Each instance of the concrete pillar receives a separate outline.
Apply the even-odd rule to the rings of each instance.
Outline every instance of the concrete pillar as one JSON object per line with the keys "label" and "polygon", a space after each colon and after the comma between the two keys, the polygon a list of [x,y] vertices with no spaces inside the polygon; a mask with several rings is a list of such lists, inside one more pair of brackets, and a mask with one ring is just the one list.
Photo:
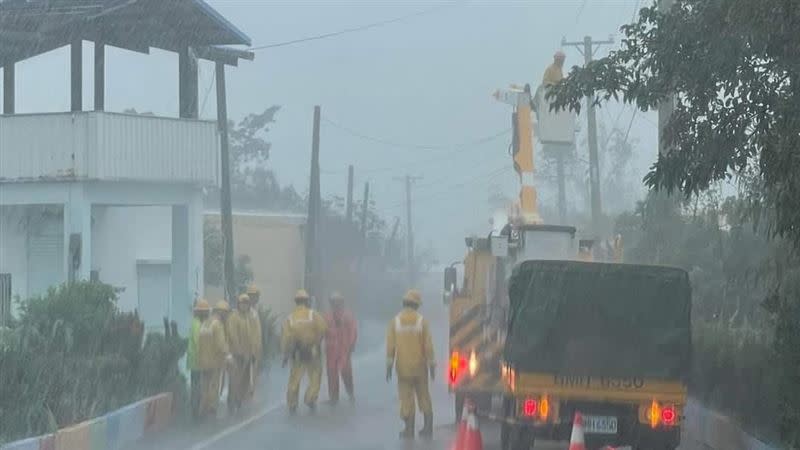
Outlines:
{"label": "concrete pillar", "polygon": [[89,280],[92,267],[92,235],[91,230],[92,214],[92,205],[85,194],[84,186],[79,183],[71,183],[68,188],[68,198],[64,205],[63,213],[64,233],[64,279],[68,281]]}
{"label": "concrete pillar", "polygon": [[94,111],[105,111],[105,44],[101,41],[95,42],[94,55]]}
{"label": "concrete pillar", "polygon": [[15,114],[15,63],[7,63],[3,68],[3,114]]}
{"label": "concrete pillar", "polygon": [[189,243],[190,230],[189,225],[189,207],[185,204],[172,206],[172,252],[171,256],[172,296],[172,304],[170,308],[170,319],[177,323],[179,332],[185,338],[186,332],[189,328],[191,313],[192,300],[189,285],[190,278],[189,267],[190,248]]}
{"label": "concrete pillar", "polygon": [[71,43],[70,50],[70,54],[71,94],[71,111],[74,112],[83,111],[83,106],[82,101],[83,91],[82,48],[82,40],[78,39]]}

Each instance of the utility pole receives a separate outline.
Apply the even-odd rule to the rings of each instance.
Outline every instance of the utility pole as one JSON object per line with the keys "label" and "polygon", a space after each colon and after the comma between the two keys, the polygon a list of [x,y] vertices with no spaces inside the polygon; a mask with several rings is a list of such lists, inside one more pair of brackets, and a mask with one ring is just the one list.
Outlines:
{"label": "utility pole", "polygon": [[233,240],[230,171],[228,124],[226,96],[225,71],[225,64],[217,61],[216,66],[217,121],[220,133],[221,169],[221,190],[220,197],[221,229],[223,238],[224,260],[223,264],[225,296],[231,303],[235,303],[237,297],[234,274]]}
{"label": "utility pole", "polygon": [[353,197],[354,169],[353,165],[349,165],[348,168],[347,193],[346,202],[346,219],[348,223],[352,223],[353,207]]}
{"label": "utility pole", "polygon": [[[588,136],[590,167],[591,203],[592,221],[594,233],[600,233],[602,214],[600,184],[600,178],[599,161],[597,143],[597,131],[596,114],[593,96],[587,96],[586,99],[587,104]],[[585,58],[585,65],[587,66],[592,62],[596,46],[614,44],[613,39],[601,41],[594,40],[589,36],[585,36],[583,42],[568,42],[562,38],[562,46],[575,46]]]}
{"label": "utility pole", "polygon": [[362,205],[361,218],[361,232],[363,241],[366,242],[367,232],[367,218],[369,199],[369,182],[366,182],[364,188],[364,193]]}
{"label": "utility pole", "polygon": [[361,235],[361,250],[359,254],[359,259],[358,264],[359,272],[363,274],[364,270],[364,258],[366,257],[367,245],[367,217],[369,201],[369,182],[365,182],[364,188],[364,192],[360,217]]}
{"label": "utility pole", "polygon": [[416,271],[414,253],[414,238],[412,220],[412,210],[411,189],[412,183],[422,178],[420,177],[414,177],[407,174],[405,177],[400,179],[396,178],[396,180],[404,181],[406,194],[406,228],[407,234],[406,238],[407,250],[407,266],[409,287],[414,285],[416,280]]}
{"label": "utility pole", "polygon": [[558,190],[558,204],[559,224],[565,225],[567,221],[566,194],[564,157],[565,157],[563,149],[559,149],[556,153],[557,176]]}
{"label": "utility pole", "polygon": [[314,106],[314,113],[312,144],[312,151],[310,175],[310,184],[308,204],[308,218],[306,226],[305,277],[305,285],[312,297],[321,295],[318,284],[320,272],[317,241],[318,235],[320,207],[320,178],[319,155],[320,133],[320,121],[321,113],[320,106]]}

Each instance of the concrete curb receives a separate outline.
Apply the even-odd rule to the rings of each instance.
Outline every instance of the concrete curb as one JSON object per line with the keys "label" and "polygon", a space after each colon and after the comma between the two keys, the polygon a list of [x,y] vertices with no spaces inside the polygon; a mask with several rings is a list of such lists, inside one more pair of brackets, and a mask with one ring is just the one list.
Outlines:
{"label": "concrete curb", "polygon": [[173,415],[173,400],[172,393],[162,393],[127,406],[100,417],[59,430],[55,433],[37,437],[29,438],[3,445],[0,450],[119,450],[149,434],[162,430],[168,425]]}
{"label": "concrete curb", "polygon": [[691,398],[685,409],[686,423],[685,427],[693,440],[707,448],[719,450],[781,450],[781,448],[764,443],[744,432],[736,423],[726,416],[704,406]]}

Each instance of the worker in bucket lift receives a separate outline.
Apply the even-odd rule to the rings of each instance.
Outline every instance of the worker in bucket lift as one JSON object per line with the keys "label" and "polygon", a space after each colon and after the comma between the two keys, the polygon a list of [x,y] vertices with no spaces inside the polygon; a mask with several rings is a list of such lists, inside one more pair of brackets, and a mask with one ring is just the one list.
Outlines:
{"label": "worker in bucket lift", "polygon": [[310,308],[310,298],[307,292],[301,288],[295,295],[295,307],[283,325],[281,344],[284,368],[291,361],[291,366],[287,389],[287,403],[290,414],[295,414],[297,410],[300,386],[303,376],[307,373],[309,379],[304,398],[305,403],[311,411],[315,411],[321,383],[322,366],[321,343],[327,331],[327,325],[325,319],[316,311]]}
{"label": "worker in bucket lift", "polygon": [[251,308],[252,322],[255,330],[251,334],[254,357],[253,363],[253,381],[250,385],[250,388],[246,394],[246,399],[251,399],[254,395],[255,388],[258,383],[258,378],[261,371],[261,367],[263,355],[263,342],[262,329],[258,305],[260,298],[260,290],[253,284],[248,286],[246,293],[251,302]]}
{"label": "worker in bucket lift", "polygon": [[565,53],[559,49],[554,55],[554,62],[545,70],[542,82],[543,86],[551,86],[559,83],[563,78],[563,68],[565,60]]}
{"label": "worker in bucket lift", "polygon": [[228,332],[231,350],[234,357],[234,363],[230,373],[228,404],[229,410],[232,414],[239,411],[252,388],[255,374],[254,364],[257,350],[254,345],[257,331],[255,321],[251,312],[251,304],[250,297],[246,294],[241,294],[238,298],[236,311],[231,314],[228,320]]}
{"label": "worker in bucket lift", "polygon": [[[220,301],[214,306],[212,316],[201,324],[198,341],[198,360],[199,366],[202,370],[201,380],[202,388],[200,410],[200,417],[211,416],[215,418],[222,388],[223,375],[226,367],[232,364],[233,360],[228,343],[224,323],[225,317],[230,310],[226,301]],[[205,307],[209,307],[206,301]]]}
{"label": "worker in bucket lift", "polygon": [[331,405],[337,405],[339,398],[339,378],[341,378],[352,404],[354,400],[353,375],[352,370],[351,357],[357,337],[357,324],[350,310],[345,307],[344,297],[339,292],[334,292],[330,298],[331,310],[324,316],[328,329],[325,337],[329,399]]}
{"label": "worker in bucket lift", "polygon": [[432,381],[435,377],[435,362],[432,341],[428,323],[418,311],[421,304],[421,293],[413,289],[407,292],[403,298],[403,310],[390,321],[387,330],[386,345],[387,355],[386,378],[387,382],[391,380],[393,368],[395,366],[400,404],[400,415],[406,427],[400,433],[400,439],[413,438],[415,417],[415,396],[424,417],[424,425],[420,432],[422,437],[432,437],[433,417],[432,405],[428,387],[428,375]]}

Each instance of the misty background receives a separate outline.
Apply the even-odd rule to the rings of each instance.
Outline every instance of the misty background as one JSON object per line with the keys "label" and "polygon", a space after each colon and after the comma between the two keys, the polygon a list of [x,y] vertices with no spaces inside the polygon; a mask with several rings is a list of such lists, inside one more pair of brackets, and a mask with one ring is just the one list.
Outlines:
{"label": "misty background", "polygon": [[[432,247],[443,264],[463,256],[463,236],[488,234],[489,220],[501,199],[516,198],[518,183],[508,151],[511,107],[493,100],[491,93],[512,83],[538,85],[562,38],[579,42],[585,34],[601,40],[616,34],[620,26],[631,21],[644,0],[459,2],[388,2],[368,5],[358,2],[209,0],[211,5],[252,37],[254,48],[403,17],[398,21],[335,37],[256,51],[256,60],[228,70],[229,115],[236,123],[250,113],[259,113],[273,105],[281,106],[266,138],[272,143],[268,165],[282,185],[293,185],[300,194],[307,192],[313,105],[322,106],[321,157],[323,199],[346,194],[347,164],[355,164],[355,197],[359,199],[367,180],[378,213],[390,223],[398,216],[404,229],[405,200],[404,183],[393,178],[409,175],[422,177],[412,190],[416,247]],[[604,145],[630,151],[628,167],[610,177],[619,185],[604,188],[603,208],[606,215],[632,208],[645,191],[639,182],[657,154],[656,113],[636,113],[629,107],[611,104],[598,110],[602,179],[610,175],[616,158],[602,154]],[[145,55],[108,47],[106,110],[120,112],[130,108],[166,116],[178,116],[177,55],[155,49]],[[17,64],[17,113],[63,111],[69,109],[69,47]],[[585,116],[581,115],[576,159],[567,186],[569,213],[588,211],[588,186],[580,181],[586,178]],[[200,117],[214,120],[216,112],[212,64],[200,60],[199,91]],[[555,185],[549,171],[540,164],[537,183],[545,222],[555,222]],[[583,64],[583,57],[574,47],[566,47],[566,68]],[[91,104],[93,73],[86,69],[84,80],[84,104]],[[84,67],[91,67],[93,52],[85,51]],[[604,56],[611,47],[598,48],[595,57]],[[607,139],[612,129],[622,130]]]}

